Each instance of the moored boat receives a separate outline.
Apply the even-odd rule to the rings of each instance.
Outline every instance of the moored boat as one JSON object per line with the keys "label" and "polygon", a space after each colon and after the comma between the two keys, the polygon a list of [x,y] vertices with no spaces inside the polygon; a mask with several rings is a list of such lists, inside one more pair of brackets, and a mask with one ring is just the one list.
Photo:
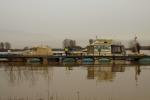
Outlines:
{"label": "moored boat", "polygon": [[26,62],[31,63],[36,63],[41,61],[41,60],[37,58],[34,58],[30,59]]}
{"label": "moored boat", "polygon": [[139,60],[139,63],[142,64],[150,64],[150,58],[143,58]]}
{"label": "moored boat", "polygon": [[62,61],[65,63],[68,62],[73,63],[71,62],[75,62],[75,59],[73,58],[66,58]]}
{"label": "moored boat", "polygon": [[94,62],[95,61],[91,58],[83,58],[82,60],[82,64],[93,64]]}
{"label": "moored boat", "polygon": [[107,63],[110,63],[112,61],[110,59],[106,58],[100,58],[99,61],[101,63],[105,63],[103,64]]}

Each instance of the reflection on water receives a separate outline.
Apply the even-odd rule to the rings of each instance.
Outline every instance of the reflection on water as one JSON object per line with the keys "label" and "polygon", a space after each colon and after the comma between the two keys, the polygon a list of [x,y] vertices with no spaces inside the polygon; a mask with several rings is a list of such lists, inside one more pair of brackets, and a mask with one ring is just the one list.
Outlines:
{"label": "reflection on water", "polygon": [[149,89],[150,81],[149,77],[150,75],[150,66],[132,65],[98,65],[66,66],[68,65],[62,66],[45,66],[36,64],[28,65],[16,63],[14,64],[10,63],[12,64],[1,64],[0,67],[0,100],[135,100],[149,100],[150,98],[150,87]]}
{"label": "reflection on water", "polygon": [[115,73],[118,72],[124,72],[125,70],[125,66],[123,65],[116,65],[118,66],[114,65],[100,65],[96,67],[87,67],[88,76],[86,77],[89,79],[94,79],[95,78],[99,81],[113,81],[114,77],[115,77]]}

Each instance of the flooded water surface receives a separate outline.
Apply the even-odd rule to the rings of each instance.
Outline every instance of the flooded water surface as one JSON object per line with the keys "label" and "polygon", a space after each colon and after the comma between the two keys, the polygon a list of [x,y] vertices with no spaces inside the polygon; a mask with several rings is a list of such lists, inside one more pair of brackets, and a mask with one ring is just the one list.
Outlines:
{"label": "flooded water surface", "polygon": [[0,100],[149,100],[150,98],[150,66],[148,65],[92,65],[70,66],[54,66],[24,65],[20,66],[1,64],[0,67]]}

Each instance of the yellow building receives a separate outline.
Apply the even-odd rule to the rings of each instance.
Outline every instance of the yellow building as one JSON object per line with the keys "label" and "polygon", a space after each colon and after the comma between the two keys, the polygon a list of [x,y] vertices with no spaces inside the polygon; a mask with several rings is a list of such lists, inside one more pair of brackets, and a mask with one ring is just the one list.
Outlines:
{"label": "yellow building", "polygon": [[42,47],[44,46],[40,47],[34,47],[24,53],[26,55],[52,55],[53,54],[52,49],[48,47]]}

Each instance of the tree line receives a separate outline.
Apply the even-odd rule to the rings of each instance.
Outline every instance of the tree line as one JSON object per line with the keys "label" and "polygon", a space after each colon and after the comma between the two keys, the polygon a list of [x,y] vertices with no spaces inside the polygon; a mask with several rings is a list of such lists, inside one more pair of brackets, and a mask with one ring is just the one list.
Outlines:
{"label": "tree line", "polygon": [[0,49],[11,49],[11,43],[7,42],[0,42]]}

